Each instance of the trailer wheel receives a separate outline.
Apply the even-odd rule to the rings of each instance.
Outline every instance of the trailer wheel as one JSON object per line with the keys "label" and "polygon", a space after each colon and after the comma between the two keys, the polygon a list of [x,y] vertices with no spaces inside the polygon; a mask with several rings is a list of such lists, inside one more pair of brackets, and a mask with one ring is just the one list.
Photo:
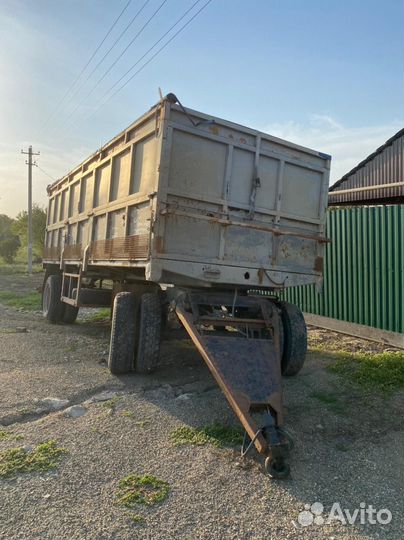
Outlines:
{"label": "trailer wheel", "polygon": [[73,306],[69,304],[64,303],[64,308],[62,318],[63,322],[67,324],[73,324],[76,320],[78,315],[79,309],[78,307]]}
{"label": "trailer wheel", "polygon": [[44,286],[42,296],[42,309],[43,315],[50,323],[57,323],[62,320],[64,308],[64,304],[61,299],[62,276],[59,274],[51,274],[47,279]]}
{"label": "trailer wheel", "polygon": [[280,302],[282,327],[281,332],[281,348],[282,352],[281,367],[282,375],[289,376],[295,376],[303,367],[307,350],[307,330],[305,321],[302,312],[296,305],[285,302]]}
{"label": "trailer wheel", "polygon": [[156,366],[159,359],[161,335],[162,318],[161,302],[158,293],[145,293],[141,295],[137,314],[136,335],[135,370],[139,373],[150,373]]}
{"label": "trailer wheel", "polygon": [[108,362],[108,366],[112,374],[122,374],[127,373],[133,370],[133,360],[135,345],[135,296],[130,292],[121,292],[116,295],[114,300],[111,330],[110,348]]}

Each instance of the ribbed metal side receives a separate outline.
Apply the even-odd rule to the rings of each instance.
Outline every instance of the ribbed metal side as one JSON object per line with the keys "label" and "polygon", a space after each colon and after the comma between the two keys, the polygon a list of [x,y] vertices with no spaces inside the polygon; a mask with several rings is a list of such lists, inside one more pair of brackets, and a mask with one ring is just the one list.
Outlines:
{"label": "ribbed metal side", "polygon": [[329,205],[353,204],[361,202],[364,204],[378,204],[373,201],[389,200],[389,202],[402,202],[404,194],[404,186],[387,187],[375,190],[371,189],[359,192],[344,193],[340,195],[334,195],[340,190],[344,190],[354,188],[360,188],[395,183],[404,181],[404,166],[403,162],[404,150],[404,128],[398,132],[382,146],[360,163],[330,188]]}
{"label": "ribbed metal side", "polygon": [[327,216],[327,235],[332,241],[325,249],[324,286],[322,294],[316,293],[314,285],[290,288],[283,291],[282,296],[285,300],[299,305],[302,310],[307,312],[397,332],[403,332],[403,263],[403,223],[404,205],[361,207],[329,209]]}

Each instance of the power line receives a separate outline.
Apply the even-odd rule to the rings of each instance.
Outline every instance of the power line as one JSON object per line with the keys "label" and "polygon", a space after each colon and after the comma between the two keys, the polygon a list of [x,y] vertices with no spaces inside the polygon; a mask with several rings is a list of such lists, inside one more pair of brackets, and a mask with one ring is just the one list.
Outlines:
{"label": "power line", "polygon": [[196,18],[213,0],[209,0],[178,30],[160,49],[159,49],[122,85],[102,103],[97,108],[87,119],[87,120],[91,118],[101,108],[107,103],[117,94],[139,73],[159,54]]}
{"label": "power line", "polygon": [[42,169],[36,162],[32,164],[37,167],[39,170],[53,181],[55,181],[57,180],[53,177],[43,169]]}
{"label": "power line", "polygon": [[88,99],[106,76],[116,64],[129,48],[141,34],[144,30],[146,28],[168,0],[163,0],[157,9],[153,13],[140,29],[134,37],[110,66],[104,73],[100,79],[96,83],[90,91],[76,106],[71,112],[65,120],[65,122],[69,121],[69,120],[83,103]]}
{"label": "power line", "polygon": [[91,62],[114,28],[126,10],[129,6],[133,0],[128,0],[128,1],[105,35],[88,60],[74,80],[66,91],[63,96],[56,105],[52,113],[48,117],[40,129],[41,132],[53,117],[66,98],[70,92],[74,87],[81,77]]}
{"label": "power line", "polygon": [[163,0],[163,1],[146,22],[138,32],[112,64],[99,80],[96,84],[93,90],[97,87],[99,83],[100,83],[116,64],[129,48],[135,41],[152,20],[162,8],[167,1],[168,0]]}
{"label": "power line", "polygon": [[[103,62],[114,48],[137,18],[150,1],[151,0],[146,0],[133,17],[118,37],[111,46],[105,53],[96,65],[88,75],[84,82],[79,87],[72,95],[69,100],[69,103],[84,86],[89,80],[98,68]],[[69,119],[74,113],[81,104],[83,100],[69,113],[65,121]],[[89,93],[84,99],[84,100],[88,98]]]}
{"label": "power line", "polygon": [[186,10],[180,18],[178,18],[176,22],[156,41],[137,61],[120,77],[117,82],[115,82],[113,86],[109,88],[107,92],[104,94],[103,99],[127,76],[143,59],[150,52],[173,30],[186,16],[201,0],[196,0],[192,6]]}
{"label": "power line", "polygon": [[104,60],[109,54],[116,45],[121,39],[143,10],[147,5],[150,1],[151,0],[146,0],[133,17],[125,28],[114,42],[95,67],[92,71],[87,78],[85,82],[87,82]]}

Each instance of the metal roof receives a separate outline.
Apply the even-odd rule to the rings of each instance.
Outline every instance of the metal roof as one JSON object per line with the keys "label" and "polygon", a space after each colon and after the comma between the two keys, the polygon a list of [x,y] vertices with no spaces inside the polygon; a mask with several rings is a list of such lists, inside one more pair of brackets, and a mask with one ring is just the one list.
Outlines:
{"label": "metal roof", "polygon": [[[404,129],[403,128],[334,184],[329,190],[329,205],[379,204],[404,203]],[[340,190],[341,194],[333,195]]]}

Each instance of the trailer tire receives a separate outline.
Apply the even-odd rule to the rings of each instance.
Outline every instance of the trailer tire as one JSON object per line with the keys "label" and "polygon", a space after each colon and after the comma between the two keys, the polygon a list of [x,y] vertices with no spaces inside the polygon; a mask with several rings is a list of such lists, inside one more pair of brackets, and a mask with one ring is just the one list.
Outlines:
{"label": "trailer tire", "polygon": [[42,294],[42,309],[43,315],[50,323],[60,323],[63,317],[64,304],[61,300],[62,276],[59,274],[52,274],[47,277]]}
{"label": "trailer tire", "polygon": [[135,297],[133,293],[129,292],[120,292],[115,297],[113,307],[110,346],[108,362],[108,367],[112,374],[124,374],[133,370],[133,361],[135,346]]}
{"label": "trailer tire", "polygon": [[281,371],[283,376],[295,376],[303,367],[307,350],[307,329],[303,314],[299,308],[295,305],[287,302],[280,302],[282,328],[280,337],[282,354],[281,363]]}
{"label": "trailer tire", "polygon": [[136,372],[145,374],[151,372],[156,366],[159,359],[162,322],[162,312],[160,299],[158,293],[143,293],[140,298],[137,314],[135,362],[134,363]]}
{"label": "trailer tire", "polygon": [[78,315],[79,309],[79,308],[69,304],[64,303],[64,308],[62,317],[62,321],[67,324],[73,324],[76,320]]}

